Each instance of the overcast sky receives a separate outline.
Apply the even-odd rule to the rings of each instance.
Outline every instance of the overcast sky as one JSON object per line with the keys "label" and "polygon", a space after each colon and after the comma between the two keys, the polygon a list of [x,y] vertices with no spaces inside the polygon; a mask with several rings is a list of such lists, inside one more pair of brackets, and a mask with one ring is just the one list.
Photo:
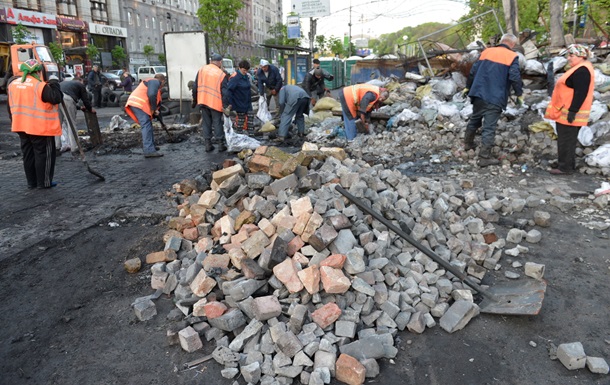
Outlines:
{"label": "overcast sky", "polygon": [[[463,0],[430,0],[416,1],[394,0],[330,0],[331,15],[318,18],[317,25],[317,35],[334,36],[341,38],[349,33],[350,11],[351,5],[351,34],[353,38],[358,38],[362,35],[368,35],[378,36],[382,34],[394,32],[408,26],[413,27],[428,22],[434,22],[449,23],[456,20],[467,12],[468,8]],[[286,23],[286,16],[291,9],[291,0],[282,0],[284,13],[283,23]],[[309,29],[309,19],[302,18],[301,25],[303,35],[307,36]]]}

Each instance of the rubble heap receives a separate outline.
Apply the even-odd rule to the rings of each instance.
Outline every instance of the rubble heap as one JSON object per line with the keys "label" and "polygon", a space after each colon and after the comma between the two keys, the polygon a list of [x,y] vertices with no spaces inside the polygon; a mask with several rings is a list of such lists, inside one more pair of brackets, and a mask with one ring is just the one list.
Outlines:
{"label": "rubble heap", "polygon": [[[538,243],[543,235],[538,229],[524,230],[522,225],[511,229],[504,238],[497,234],[494,225],[502,216],[530,208],[537,210],[527,225],[549,227],[551,215],[539,209],[543,197],[495,194],[478,189],[471,179],[437,181],[428,177],[412,180],[398,171],[348,158],[341,148],[319,148],[307,142],[299,153],[290,155],[274,147],[260,147],[253,153],[244,154],[244,162],[231,161],[213,174],[209,189],[200,187],[196,181],[185,181],[174,186],[180,202],[179,215],[170,219],[164,250],[147,255],[146,262],[152,265],[151,285],[157,294],[139,299],[133,305],[140,321],[156,316],[154,299],[162,294],[173,295],[176,307],[168,317],[178,321],[168,332],[169,344],[179,344],[189,353],[203,348],[202,337],[217,344],[212,357],[223,366],[222,375],[228,379],[241,375],[250,384],[290,384],[297,379],[304,384],[328,384],[333,376],[348,384],[360,384],[379,373],[378,359],[396,357],[395,335],[404,329],[417,334],[438,325],[450,334],[462,328],[480,312],[471,291],[438,264],[343,198],[333,187],[338,184],[363,201],[476,282],[480,282],[489,270],[500,270],[503,253],[513,258],[529,251],[522,243]],[[569,197],[553,196],[549,201],[564,211],[575,205]],[[545,266],[526,263],[525,274],[542,279]],[[520,274],[506,270],[505,278],[519,278]]]}
{"label": "rubble heap", "polygon": [[[413,166],[411,162],[424,160],[446,165],[456,163],[474,165],[478,150],[463,151],[462,139],[472,108],[469,98],[464,98],[459,92],[465,85],[465,79],[458,73],[452,73],[453,77],[448,79],[433,78],[426,84],[409,81],[400,83],[387,79],[381,83],[392,91],[386,105],[376,113],[384,117],[374,119],[374,135],[358,135],[352,143],[344,145],[352,157],[364,159],[390,167],[401,166],[405,168]],[[512,165],[547,168],[557,155],[556,138],[552,124],[542,118],[549,101],[547,91],[526,88],[524,92],[525,105],[519,108],[511,101],[498,122],[493,155],[502,160],[502,166],[510,168]],[[610,115],[608,109],[610,94],[607,87],[597,86],[590,120],[591,126],[582,129],[581,142],[576,151],[580,173],[610,175],[610,161],[602,165],[592,157],[586,158],[597,149],[610,141]],[[339,144],[332,133],[341,123],[339,117],[319,122],[312,118],[308,139],[321,144]],[[604,76],[601,72],[595,76]]]}

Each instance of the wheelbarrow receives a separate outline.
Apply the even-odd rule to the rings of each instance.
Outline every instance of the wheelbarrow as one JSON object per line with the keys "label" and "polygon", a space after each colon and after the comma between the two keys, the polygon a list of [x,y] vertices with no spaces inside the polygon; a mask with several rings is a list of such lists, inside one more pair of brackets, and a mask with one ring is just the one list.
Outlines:
{"label": "wheelbarrow", "polygon": [[429,249],[425,247],[401,229],[393,224],[379,213],[373,210],[338,184],[335,189],[364,212],[372,216],[451,273],[482,296],[483,300],[479,305],[480,311],[484,313],[514,315],[537,315],[541,308],[547,285],[545,281],[541,280],[513,281],[485,289],[475,282],[462,272]]}

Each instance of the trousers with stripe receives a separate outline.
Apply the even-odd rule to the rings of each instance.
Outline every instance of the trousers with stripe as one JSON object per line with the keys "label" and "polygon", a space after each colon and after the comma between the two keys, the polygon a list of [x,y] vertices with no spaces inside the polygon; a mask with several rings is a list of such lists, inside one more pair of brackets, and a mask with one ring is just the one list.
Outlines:
{"label": "trousers with stripe", "polygon": [[53,179],[56,157],[55,137],[51,136],[43,136],[31,135],[24,132],[18,132],[20,138],[23,161],[28,187],[33,188],[41,188],[50,187]]}

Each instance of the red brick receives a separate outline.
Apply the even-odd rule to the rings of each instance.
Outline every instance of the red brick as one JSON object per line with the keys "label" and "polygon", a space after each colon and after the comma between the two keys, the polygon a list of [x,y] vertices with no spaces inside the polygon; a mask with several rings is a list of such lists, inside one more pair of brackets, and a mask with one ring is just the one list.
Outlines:
{"label": "red brick", "polygon": [[314,311],[311,315],[312,319],[320,328],[324,329],[332,324],[339,318],[342,312],[340,308],[334,303],[329,303]]}
{"label": "red brick", "polygon": [[346,354],[341,354],[337,360],[335,369],[336,373],[336,379],[349,385],[359,385],[363,384],[365,380],[366,370],[365,368],[357,359]]}
{"label": "red brick", "polygon": [[338,269],[342,269],[346,260],[346,256],[342,254],[333,254],[323,260],[320,264],[320,266],[327,266],[332,267]]}
{"label": "red brick", "polygon": [[213,319],[219,317],[224,314],[227,310],[228,309],[226,305],[221,302],[215,301],[211,302],[208,302],[208,303],[204,305],[204,309],[205,315],[208,319]]}

